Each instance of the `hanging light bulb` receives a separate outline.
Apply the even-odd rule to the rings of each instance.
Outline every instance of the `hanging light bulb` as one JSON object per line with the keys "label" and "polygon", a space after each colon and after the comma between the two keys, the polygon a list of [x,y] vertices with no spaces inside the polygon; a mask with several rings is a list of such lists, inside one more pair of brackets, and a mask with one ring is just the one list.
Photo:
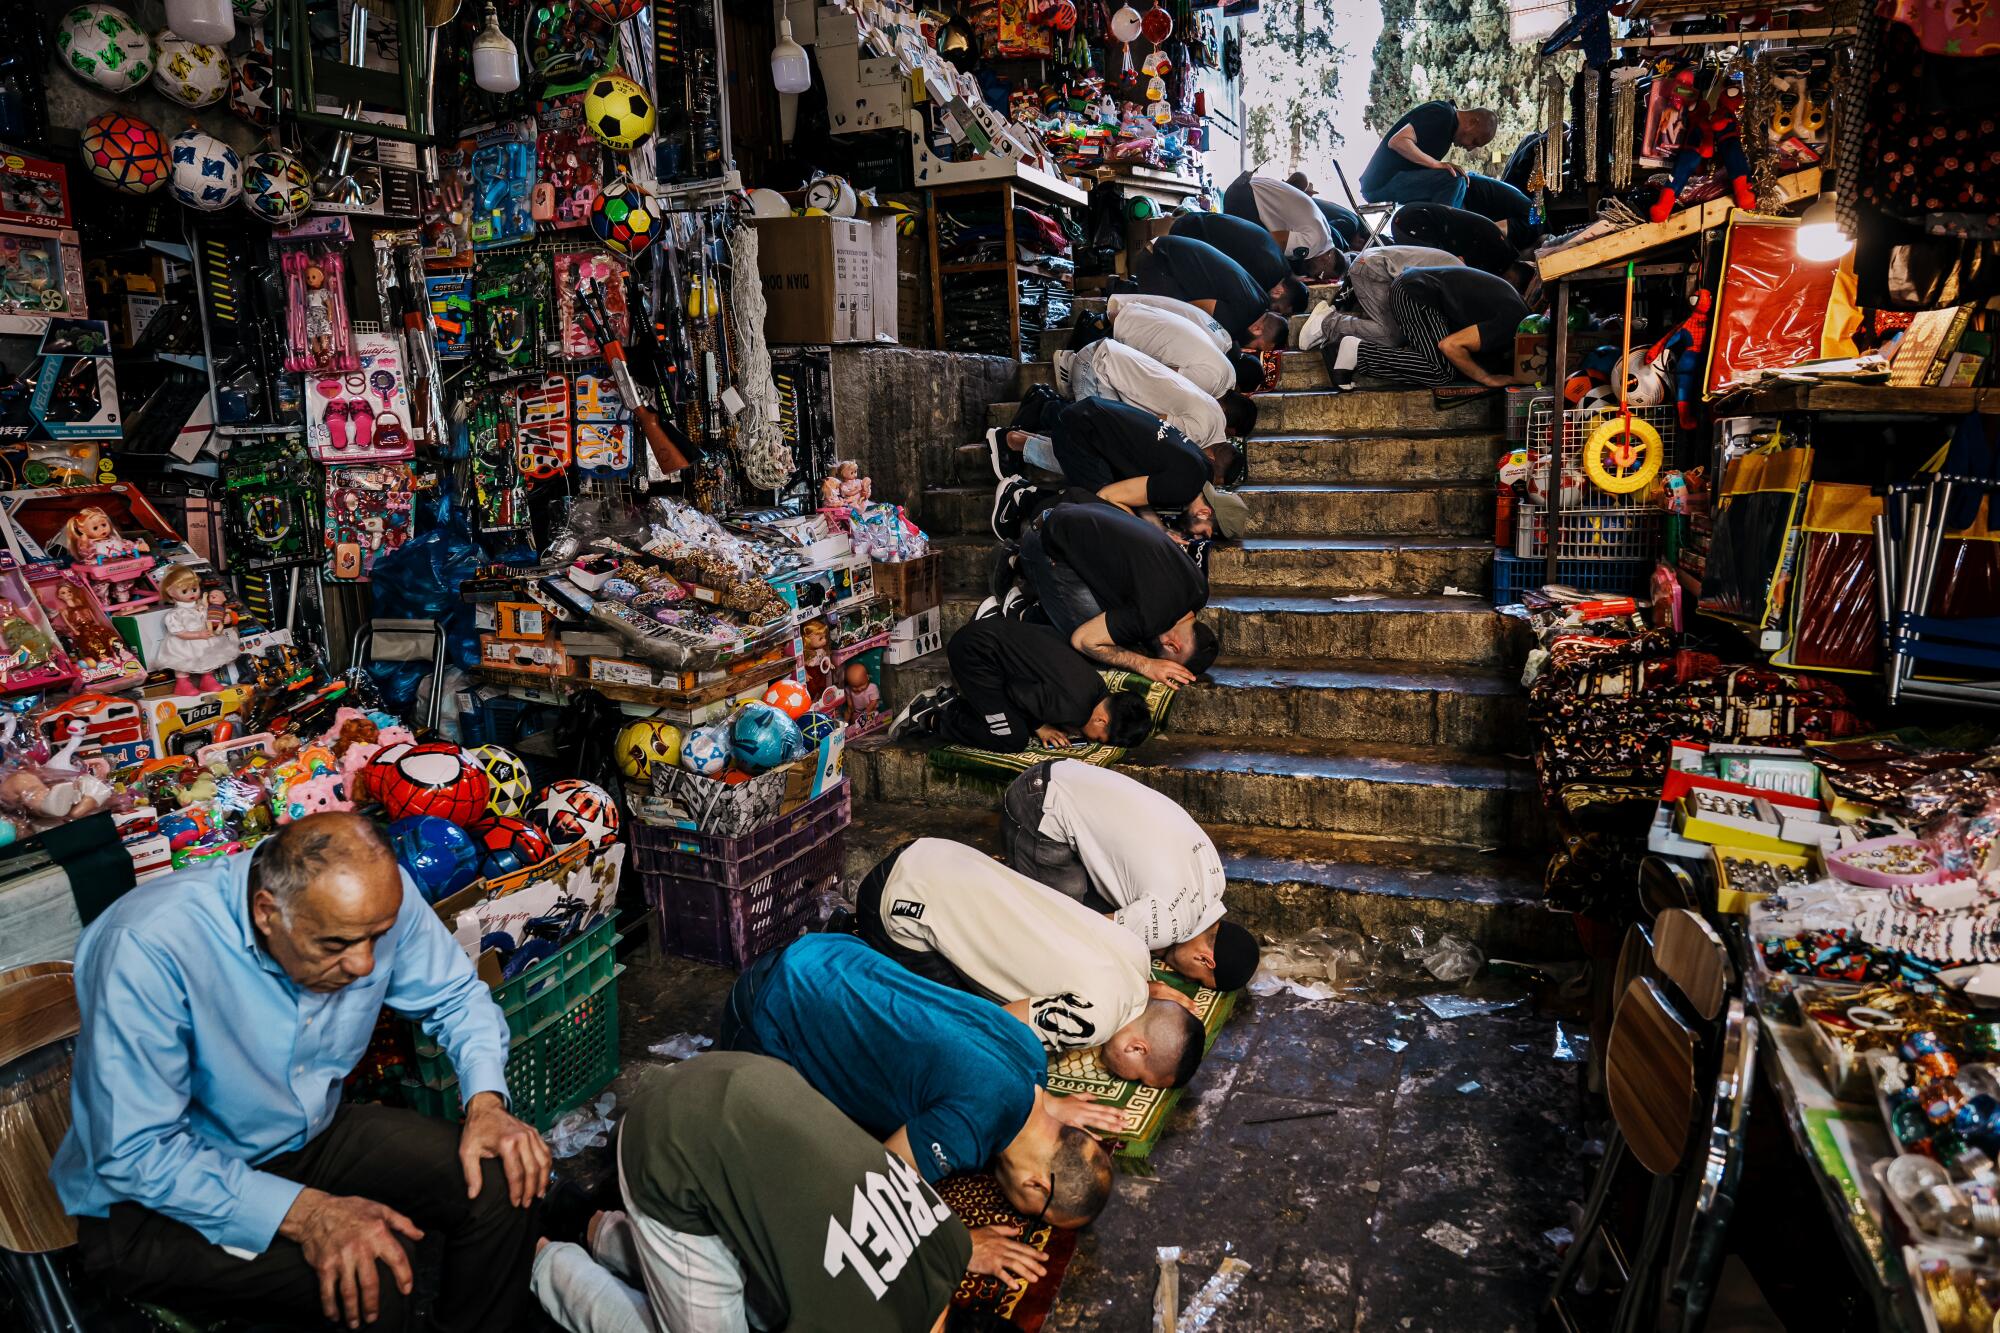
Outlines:
{"label": "hanging light bulb", "polygon": [[793,95],[805,92],[810,86],[811,79],[810,66],[806,50],[794,40],[789,19],[780,19],[779,38],[772,51],[770,61],[773,80],[776,90],[781,94]]}
{"label": "hanging light bulb", "polygon": [[1854,240],[1843,233],[1838,223],[1835,192],[1828,191],[1821,194],[1805,211],[1796,232],[1795,243],[1798,255],[1809,262],[1822,263],[1835,261],[1846,255],[1854,246]]}
{"label": "hanging light bulb", "polygon": [[508,93],[520,88],[521,79],[518,50],[515,44],[500,28],[497,6],[490,0],[487,5],[484,25],[474,40],[472,48],[474,81],[482,90],[492,93]]}
{"label": "hanging light bulb", "polygon": [[191,41],[221,46],[231,41],[236,33],[235,15],[230,0],[166,0],[165,9],[166,27],[176,35]]}

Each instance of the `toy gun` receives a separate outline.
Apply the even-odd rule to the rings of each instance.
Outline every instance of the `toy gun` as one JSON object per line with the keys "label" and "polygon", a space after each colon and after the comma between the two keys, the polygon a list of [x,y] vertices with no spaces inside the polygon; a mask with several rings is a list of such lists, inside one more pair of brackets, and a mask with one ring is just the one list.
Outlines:
{"label": "toy gun", "polygon": [[670,474],[689,468],[691,460],[668,433],[660,415],[642,395],[626,361],[626,355],[595,284],[580,285],[576,295],[576,309],[590,337],[599,344],[600,353],[627,407],[644,436],[661,471]]}

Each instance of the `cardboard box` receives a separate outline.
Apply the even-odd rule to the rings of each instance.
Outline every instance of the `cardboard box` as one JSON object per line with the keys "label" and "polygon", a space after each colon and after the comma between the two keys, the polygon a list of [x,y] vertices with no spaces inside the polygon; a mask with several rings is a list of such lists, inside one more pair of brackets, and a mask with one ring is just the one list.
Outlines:
{"label": "cardboard box", "polygon": [[481,660],[484,665],[505,668],[563,674],[569,671],[569,657],[559,643],[550,641],[528,642],[481,636]]}
{"label": "cardboard box", "polygon": [[65,167],[60,163],[7,152],[0,155],[0,221],[43,230],[63,230],[74,225]]}
{"label": "cardboard box", "polygon": [[894,220],[885,218],[872,222],[828,216],[753,219],[760,235],[759,262],[767,305],[765,336],[773,344],[895,343],[898,339],[896,288],[896,230]]}
{"label": "cardboard box", "polygon": [[548,611],[537,602],[503,601],[495,605],[495,633],[500,639],[539,642],[549,639],[553,630],[553,620]]}

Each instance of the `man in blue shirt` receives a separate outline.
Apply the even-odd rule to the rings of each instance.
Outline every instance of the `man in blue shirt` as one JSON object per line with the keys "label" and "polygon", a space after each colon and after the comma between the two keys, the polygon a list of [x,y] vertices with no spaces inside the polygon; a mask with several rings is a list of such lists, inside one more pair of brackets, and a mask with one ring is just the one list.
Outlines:
{"label": "man in blue shirt", "polygon": [[1046,1055],[1032,1028],[994,1003],[922,978],[850,935],[809,935],[755,962],[737,982],[724,1009],[720,1045],[770,1055],[794,1067],[812,1087],[932,1182],[957,1172],[990,1168],[1014,1210],[1068,1229],[1088,1224],[1110,1196],[1111,1166],[1108,1151],[1079,1126],[1114,1128],[1123,1121],[1108,1108],[1046,1093]]}
{"label": "man in blue shirt", "polygon": [[[404,876],[378,827],[361,816],[328,813],[297,820],[249,854],[161,879],[130,892],[83,934],[75,968],[82,1023],[73,1065],[73,1124],[50,1173],[68,1212],[77,1218],[82,1262],[89,1276],[127,1294],[187,1311],[401,1328],[411,1322],[409,1245],[433,1230],[444,1236],[442,1288],[432,1322],[443,1333],[510,1329],[533,1315],[526,1280],[551,1158],[539,1135],[508,1113],[504,1077],[508,1024],[462,950]],[[361,1059],[383,1006],[416,1016],[450,1055],[466,1100],[463,1129],[404,1110],[340,1104],[341,1082]]]}

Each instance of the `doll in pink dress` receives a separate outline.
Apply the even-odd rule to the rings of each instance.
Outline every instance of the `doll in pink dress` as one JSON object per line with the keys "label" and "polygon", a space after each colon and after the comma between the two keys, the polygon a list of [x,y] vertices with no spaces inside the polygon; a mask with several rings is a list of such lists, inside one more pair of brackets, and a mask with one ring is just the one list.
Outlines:
{"label": "doll in pink dress", "polygon": [[156,563],[144,541],[124,538],[103,509],[92,506],[79,511],[63,526],[63,538],[71,554],[89,578],[102,585],[102,599],[109,607],[152,599],[138,594],[145,588],[139,581]]}

